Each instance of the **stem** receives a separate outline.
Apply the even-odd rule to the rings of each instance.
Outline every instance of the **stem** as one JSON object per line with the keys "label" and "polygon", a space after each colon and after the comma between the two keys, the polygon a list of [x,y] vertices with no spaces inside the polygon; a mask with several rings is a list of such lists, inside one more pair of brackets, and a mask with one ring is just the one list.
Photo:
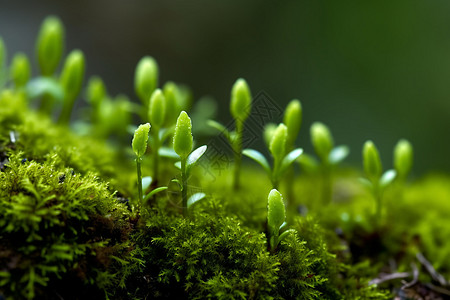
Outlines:
{"label": "stem", "polygon": [[159,134],[159,128],[155,128],[155,129],[154,152],[155,150],[153,157],[153,181],[155,185],[156,187],[157,185],[159,169],[159,149],[160,145]]}
{"label": "stem", "polygon": [[322,203],[325,205],[330,203],[332,199],[332,183],[330,166],[328,165],[324,165],[323,167],[323,171],[322,178],[323,186]]}
{"label": "stem", "polygon": [[138,194],[139,196],[138,206],[140,206],[143,198],[142,183],[141,163],[141,158],[139,157],[136,158],[137,174]]}
{"label": "stem", "polygon": [[187,157],[185,158],[181,158],[181,164],[182,186],[181,190],[182,196],[183,216],[187,216],[187,173],[186,171]]}
{"label": "stem", "polygon": [[243,126],[243,122],[237,118],[236,123],[236,135],[234,143],[234,154],[235,162],[234,171],[233,186],[234,190],[238,190],[240,186],[240,172],[242,156],[242,144]]}
{"label": "stem", "polygon": [[374,191],[376,203],[376,214],[375,212],[376,222],[379,224],[381,220],[382,212],[382,201],[381,192],[378,183],[377,183],[374,188]]}
{"label": "stem", "polygon": [[278,172],[279,172],[280,159],[279,159],[276,157],[274,157],[274,166],[272,172],[272,188],[278,190],[279,186],[279,176]]}
{"label": "stem", "polygon": [[65,98],[63,102],[63,105],[60,116],[59,117],[58,123],[61,124],[65,125],[69,124],[73,106],[74,104],[74,100],[76,99],[71,99]]}
{"label": "stem", "polygon": [[42,96],[41,103],[39,109],[40,111],[45,113],[47,114],[51,114],[55,100],[51,94],[45,93]]}

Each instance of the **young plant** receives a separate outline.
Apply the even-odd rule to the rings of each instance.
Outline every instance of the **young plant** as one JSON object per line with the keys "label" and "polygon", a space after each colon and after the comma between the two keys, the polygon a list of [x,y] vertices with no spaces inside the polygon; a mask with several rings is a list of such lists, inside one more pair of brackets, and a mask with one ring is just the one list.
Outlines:
{"label": "young plant", "polygon": [[273,167],[272,170],[267,160],[262,153],[256,150],[252,149],[245,149],[243,152],[244,155],[252,159],[262,166],[267,173],[272,182],[272,186],[274,189],[278,189],[279,183],[282,177],[286,171],[299,156],[303,153],[303,149],[299,148],[293,150],[286,154],[287,131],[288,131],[287,127],[282,123],[278,125],[278,126],[274,133],[270,143],[269,148],[273,158]]}
{"label": "young plant", "polygon": [[151,125],[148,123],[139,126],[136,130],[133,137],[132,144],[132,148],[136,156],[137,177],[138,193],[139,198],[138,205],[140,205],[143,198],[142,176],[141,163],[142,159],[146,152],[147,148],[148,138]]}
{"label": "young plant", "polygon": [[59,119],[59,124],[67,124],[69,123],[74,103],[81,89],[83,81],[85,69],[85,60],[83,52],[79,50],[73,50],[66,59],[60,78],[60,83],[64,92],[64,97],[62,110]]}
{"label": "young plant", "polygon": [[236,191],[240,185],[240,172],[242,157],[242,142],[244,126],[244,123],[250,114],[252,98],[250,90],[247,83],[244,79],[240,78],[235,83],[232,88],[230,106],[230,111],[235,121],[235,131],[230,132],[226,127],[219,123],[211,120],[207,123],[212,127],[216,128],[224,134],[231,144],[234,154],[234,159],[235,163],[234,168],[233,187]]}
{"label": "young plant", "polygon": [[159,151],[161,144],[161,133],[163,133],[161,130],[163,125],[165,121],[166,107],[166,100],[163,93],[160,89],[156,89],[152,94],[150,100],[149,109],[149,113],[148,117],[153,127],[153,148],[154,152],[153,157],[153,179],[155,183],[157,183],[159,170],[159,161],[160,157],[159,155]]}
{"label": "young plant", "polygon": [[145,112],[141,119],[145,119],[149,110],[149,101],[151,96],[154,91],[158,86],[159,70],[157,62],[154,58],[149,56],[145,56],[139,61],[135,71],[134,86],[135,84],[135,91],[137,95],[141,101],[144,108],[142,111]]}
{"label": "young plant", "polygon": [[413,163],[413,148],[409,141],[404,139],[399,140],[394,149],[394,167],[397,173],[397,180],[405,181],[407,177],[411,170]]}
{"label": "young plant", "polygon": [[377,221],[381,220],[382,210],[382,194],[386,187],[392,183],[396,176],[396,171],[391,169],[383,173],[381,160],[377,149],[373,142],[369,140],[365,142],[362,153],[363,157],[363,161],[364,169],[367,178],[360,178],[360,181],[365,185],[370,188],[376,201],[376,207],[375,216]]}
{"label": "young plant", "polygon": [[94,76],[89,79],[86,92],[86,97],[91,106],[91,121],[94,125],[98,125],[100,121],[102,112],[101,111],[102,104],[107,96],[107,91],[104,83],[102,79],[98,76]]}
{"label": "young plant", "polygon": [[267,222],[268,228],[269,246],[270,252],[274,253],[279,243],[288,236],[288,234],[296,231],[293,229],[283,231],[286,227],[287,223],[285,221],[285,206],[283,198],[280,192],[276,189],[272,189],[268,196],[268,211]]}
{"label": "young plant", "polygon": [[182,110],[177,120],[173,140],[173,149],[178,154],[181,159],[181,164],[179,165],[181,172],[181,189],[182,199],[183,215],[187,216],[189,207],[204,197],[204,193],[202,198],[201,195],[194,194],[189,200],[187,193],[187,184],[190,168],[197,162],[207,149],[206,145],[200,147],[193,151],[192,152],[193,146],[192,125],[191,120],[186,112]]}
{"label": "young plant", "polygon": [[13,58],[10,69],[10,77],[11,77],[16,88],[24,88],[26,84],[29,80],[31,75],[31,68],[30,63],[26,55],[22,53],[17,53]]}

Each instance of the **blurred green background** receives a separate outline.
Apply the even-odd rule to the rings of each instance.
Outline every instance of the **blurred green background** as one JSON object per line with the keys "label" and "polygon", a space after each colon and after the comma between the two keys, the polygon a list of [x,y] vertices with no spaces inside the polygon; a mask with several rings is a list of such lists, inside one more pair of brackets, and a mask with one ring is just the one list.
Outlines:
{"label": "blurred green background", "polygon": [[226,1],[191,0],[159,1],[142,0],[128,1],[111,0],[71,1],[44,0],[40,1],[2,1],[0,5],[0,32],[6,43],[10,54],[16,51],[23,51],[32,56],[37,32],[44,17],[50,14],[59,15],[66,27],[66,52],[74,48],[81,48],[87,56],[87,75],[100,75],[105,81],[111,94],[123,92],[134,98],[133,83],[134,67],[143,55],[152,55],[157,59],[161,70],[161,83],[170,80],[189,84],[196,98],[209,94],[219,101],[222,112],[218,118],[225,123],[229,120],[228,104],[231,86],[238,77],[246,78],[254,94],[263,90],[283,108],[291,98],[301,99],[304,109],[304,124],[298,144],[310,151],[309,127],[313,121],[321,121],[330,126],[337,144],[349,144],[352,151],[349,161],[360,166],[362,143],[371,138],[379,148],[385,167],[392,167],[392,149],[399,138],[408,138],[415,147],[415,175],[430,171],[448,171],[450,167],[449,115],[450,111],[450,0],[425,1],[409,0],[387,1]]}

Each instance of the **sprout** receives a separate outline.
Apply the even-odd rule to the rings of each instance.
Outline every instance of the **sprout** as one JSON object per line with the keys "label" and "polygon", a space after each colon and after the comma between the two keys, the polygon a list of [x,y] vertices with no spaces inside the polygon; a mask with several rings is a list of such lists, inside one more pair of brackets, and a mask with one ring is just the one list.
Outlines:
{"label": "sprout", "polygon": [[369,140],[364,144],[363,151],[363,158],[364,170],[367,176],[373,181],[377,180],[381,175],[382,171],[382,166],[380,158],[379,153],[373,142]]}
{"label": "sprout", "polygon": [[186,112],[182,111],[178,117],[175,129],[173,140],[173,146],[174,150],[182,159],[187,157],[191,152],[193,145],[192,127],[191,120]]}
{"label": "sprout", "polygon": [[135,91],[138,96],[146,108],[149,100],[153,92],[158,86],[158,82],[159,70],[158,65],[154,58],[149,56],[145,56],[139,61],[137,67],[136,66],[134,85],[135,83]]}
{"label": "sprout", "polygon": [[268,149],[270,146],[270,144],[277,128],[278,127],[276,124],[272,123],[269,123],[265,125],[264,130],[264,140],[267,147]]}
{"label": "sprout", "polygon": [[164,96],[166,100],[166,125],[170,126],[174,124],[175,124],[177,117],[178,116],[180,112],[179,93],[178,88],[176,84],[172,82],[168,82],[164,85],[163,90]]}
{"label": "sprout", "polygon": [[403,179],[407,177],[412,167],[413,161],[413,150],[412,146],[409,141],[405,140],[406,139],[401,139],[396,145],[394,149],[394,166],[399,178]]}
{"label": "sprout", "polygon": [[269,241],[270,252],[275,252],[278,245],[290,232],[296,231],[292,229],[287,230],[280,234],[280,231],[285,228],[285,205],[281,194],[277,189],[272,189],[268,196],[268,214],[267,218]]}
{"label": "sprout", "polygon": [[24,87],[29,80],[31,75],[31,68],[30,63],[26,55],[22,53],[17,53],[13,58],[10,71],[11,75],[10,75],[16,87]]}
{"label": "sprout", "polygon": [[60,83],[64,91],[64,99],[63,108],[60,117],[59,122],[65,124],[69,122],[72,109],[75,101],[81,89],[84,76],[85,68],[85,61],[83,52],[79,50],[73,50],[66,59],[60,78]]}
{"label": "sprout", "polygon": [[294,146],[295,142],[300,131],[302,120],[302,107],[300,101],[296,99],[290,101],[285,110],[283,122],[287,127],[287,151],[291,150]]}
{"label": "sprout", "polygon": [[160,135],[161,127],[165,121],[166,101],[163,93],[160,89],[156,89],[152,94],[150,99],[149,112],[149,121],[153,124],[154,130],[153,140],[154,144],[153,164],[154,172],[153,174],[155,182],[157,182],[159,170],[159,149],[161,145]]}
{"label": "sprout", "polygon": [[56,16],[51,16],[46,18],[41,26],[36,45],[36,50],[38,62],[41,70],[42,75],[47,76],[53,75],[55,71],[58,66],[62,56],[64,45],[64,30],[63,26],[61,22]]}
{"label": "sprout", "polygon": [[275,160],[281,160],[284,156],[286,148],[287,136],[287,128],[282,122],[277,128],[274,133],[273,137],[271,140],[269,148],[270,151]]}
{"label": "sprout", "polygon": [[333,143],[334,145],[333,139],[329,130],[324,124],[319,122],[316,122],[312,124],[310,131],[311,141],[317,154],[322,161],[327,161],[330,153],[333,148]]}
{"label": "sprout", "polygon": [[87,88],[87,94],[86,92],[87,99],[92,105],[96,107],[100,105],[104,98],[106,97],[107,93],[105,85],[103,81],[100,77],[96,76],[92,76],[89,80]]}
{"label": "sprout", "polygon": [[136,130],[133,137],[132,143],[132,147],[134,152],[138,159],[141,159],[144,155],[147,149],[147,147],[148,137],[151,125],[148,123],[139,126]]}
{"label": "sprout", "polygon": [[235,83],[232,88],[230,106],[230,110],[232,115],[235,120],[239,120],[240,122],[244,122],[248,117],[250,113],[251,109],[251,93],[247,83],[244,79],[240,78]]}

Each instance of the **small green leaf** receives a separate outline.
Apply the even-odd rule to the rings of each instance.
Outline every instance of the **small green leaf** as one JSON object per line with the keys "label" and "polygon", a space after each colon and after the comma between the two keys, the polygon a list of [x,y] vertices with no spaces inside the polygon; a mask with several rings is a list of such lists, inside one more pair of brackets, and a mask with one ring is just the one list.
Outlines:
{"label": "small green leaf", "polygon": [[287,127],[282,123],[278,125],[278,126],[274,133],[273,137],[271,141],[269,149],[273,157],[280,160],[284,157],[286,149],[287,133]]}
{"label": "small green leaf", "polygon": [[146,153],[148,137],[150,129],[150,123],[140,125],[136,130],[132,141],[132,147],[135,154],[138,158],[140,158]]}
{"label": "small green leaf", "polygon": [[181,161],[178,161],[174,163],[174,166],[180,170],[181,170]]}
{"label": "small green leaf", "polygon": [[303,151],[303,149],[302,148],[298,148],[294,150],[293,150],[284,157],[280,168],[280,174],[282,174],[287,168],[293,164],[295,160],[296,160],[302,155]]}
{"label": "small green leaf", "polygon": [[152,94],[150,99],[149,110],[148,115],[150,123],[156,128],[160,128],[164,123],[165,119],[166,107],[166,101],[163,93],[160,89],[156,89]]}
{"label": "small green leaf", "polygon": [[105,97],[106,97],[107,93],[105,85],[103,81],[100,77],[96,76],[94,76],[89,79],[87,90],[86,92],[87,100],[95,107],[99,107]]}
{"label": "small green leaf", "polygon": [[196,193],[189,197],[189,198],[187,202],[187,208],[190,209],[193,205],[197,203],[201,200],[205,199],[206,195],[205,193]]}
{"label": "small green leaf", "polygon": [[45,94],[51,95],[53,99],[55,99],[60,102],[62,102],[64,97],[64,92],[61,86],[58,81],[50,77],[38,77],[29,81],[26,87],[27,93],[30,98],[37,98],[41,97]]}
{"label": "small green leaf", "polygon": [[30,63],[27,56],[23,53],[17,53],[13,58],[11,65],[10,73],[14,83],[16,87],[24,87],[29,80],[31,75],[31,68]]}
{"label": "small green leaf", "polygon": [[159,187],[153,190],[148,194],[144,197],[144,202],[149,200],[151,197],[160,192],[164,191],[168,189],[168,187]]}
{"label": "small green leaf", "polygon": [[397,174],[395,170],[391,169],[389,170],[388,170],[381,176],[380,181],[380,186],[383,188],[387,187],[390,183],[392,183],[394,179],[395,179]]}
{"label": "small green leaf", "polygon": [[179,155],[171,148],[167,147],[160,147],[158,150],[159,156],[162,157],[173,159],[179,159]]}
{"label": "small green leaf", "polygon": [[334,144],[332,136],[327,126],[320,122],[316,122],[311,125],[310,131],[311,141],[316,153],[322,161],[327,161],[330,153],[333,148],[333,144]]}
{"label": "small green leaf", "polygon": [[382,166],[380,158],[378,151],[373,142],[369,140],[365,142],[363,149],[363,159],[364,169],[366,174],[369,178],[370,180],[374,181],[379,179],[381,175],[382,171]]}
{"label": "small green leaf", "polygon": [[139,61],[136,68],[134,81],[135,87],[135,91],[143,104],[148,103],[149,99],[153,92],[158,86],[158,82],[159,70],[158,65],[154,58],[149,56],[145,56]]}
{"label": "small green leaf", "polygon": [[252,99],[250,90],[247,83],[243,78],[239,78],[235,83],[232,88],[231,94],[230,109],[232,115],[235,120],[239,120],[243,122],[247,119],[250,113],[251,109],[251,103]]}
{"label": "small green leaf", "polygon": [[267,173],[268,174],[270,175],[271,174],[271,170],[268,162],[264,155],[259,152],[259,151],[252,149],[244,149],[242,153],[244,155],[252,159],[262,166]]}
{"label": "small green leaf", "polygon": [[365,178],[361,177],[357,179],[359,180],[358,181],[365,187],[371,190],[374,188],[374,187],[371,181]]}
{"label": "small green leaf", "polygon": [[164,85],[163,90],[163,91],[166,101],[166,125],[170,126],[175,124],[177,117],[179,114],[181,110],[179,100],[180,102],[180,97],[177,85],[173,82],[168,82]]}
{"label": "small green leaf", "polygon": [[37,56],[39,65],[41,70],[41,74],[45,76],[49,76],[53,75],[58,66],[62,56],[64,45],[64,30],[63,26],[61,22],[58,18],[54,16],[50,16],[45,19],[42,24],[40,30],[37,41],[36,48]]}
{"label": "small green leaf", "polygon": [[283,232],[283,231],[287,226],[287,222],[286,221],[284,222],[283,223],[280,227],[279,230],[279,232]]}
{"label": "small green leaf", "polygon": [[287,127],[288,131],[287,140],[289,147],[293,147],[294,144],[300,131],[302,120],[302,106],[300,100],[295,99],[290,101],[287,107],[286,106],[283,122]]}
{"label": "small green leaf", "polygon": [[83,81],[85,69],[85,61],[83,52],[79,50],[74,50],[70,52],[65,61],[61,74],[60,78],[60,82],[65,94],[64,98],[71,102],[77,97],[81,89]]}
{"label": "small green leaf", "polygon": [[338,146],[334,148],[333,148],[328,157],[328,160],[330,164],[337,164],[344,160],[348,155],[350,150],[348,146],[342,145],[343,146]]}
{"label": "small green leaf", "polygon": [[144,191],[148,189],[151,184],[153,180],[151,176],[147,176],[142,178],[142,188]]}
{"label": "small green leaf", "polygon": [[394,149],[394,163],[395,169],[400,177],[406,177],[410,171],[412,167],[413,161],[413,150],[412,146],[408,140],[402,139],[396,145]]}
{"label": "small green leaf", "polygon": [[273,137],[278,126],[274,123],[269,123],[265,125],[264,130],[264,140],[267,147],[268,148],[270,148],[270,144]]}
{"label": "small green leaf", "polygon": [[307,172],[309,173],[313,173],[317,171],[319,167],[319,162],[312,156],[308,154],[303,153],[297,160],[297,161],[302,169]]}
{"label": "small green leaf", "polygon": [[279,235],[278,240],[280,242],[284,240],[289,234],[293,234],[297,231],[294,229],[289,229],[285,231]]}
{"label": "small green leaf", "polygon": [[274,233],[278,233],[280,227],[285,221],[285,205],[281,194],[277,189],[272,189],[268,196],[268,224],[270,231]]}
{"label": "small green leaf", "polygon": [[187,162],[187,166],[188,168],[195,164],[201,157],[205,152],[207,150],[207,146],[205,145],[199,147],[191,153],[188,157]]}
{"label": "small green leaf", "polygon": [[193,145],[192,126],[191,120],[186,112],[182,111],[179,116],[176,124],[175,131],[173,139],[173,147],[175,151],[180,157],[185,158],[191,153]]}

